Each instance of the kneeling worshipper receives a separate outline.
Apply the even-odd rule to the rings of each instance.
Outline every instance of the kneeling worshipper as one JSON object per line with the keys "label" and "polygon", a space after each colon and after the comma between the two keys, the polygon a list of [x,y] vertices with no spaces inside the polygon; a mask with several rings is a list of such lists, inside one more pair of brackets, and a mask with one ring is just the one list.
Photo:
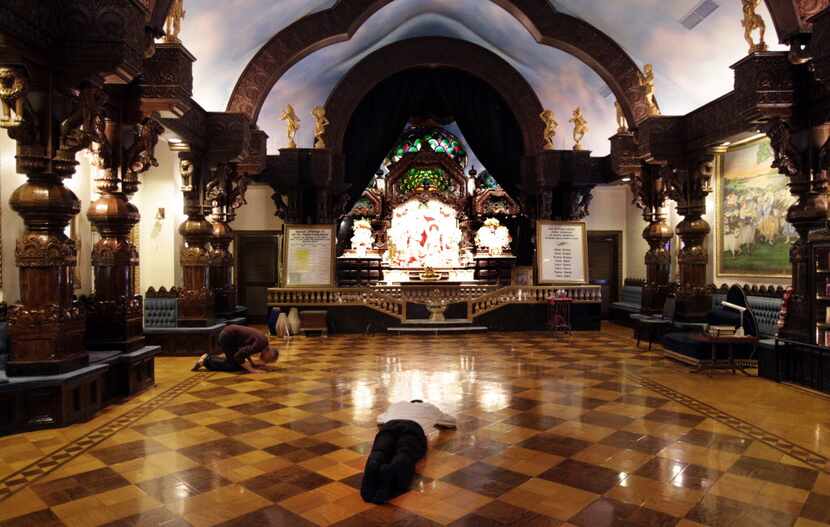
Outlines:
{"label": "kneeling worshipper", "polygon": [[[267,336],[256,330],[245,326],[235,325],[228,325],[223,329],[218,338],[218,346],[222,353],[215,355],[205,354],[201,356],[192,369],[192,371],[197,371],[203,367],[209,371],[261,373],[269,370],[268,364],[275,362],[279,355],[278,349],[269,347]],[[260,364],[253,360],[253,355],[259,355]]]}
{"label": "kneeling worshipper", "polygon": [[376,436],[365,467],[361,490],[363,501],[380,504],[408,491],[414,477],[416,463],[425,456],[428,447],[427,435],[437,427],[444,428],[456,428],[456,419],[444,413],[436,406],[419,400],[393,403],[377,420],[380,430]]}

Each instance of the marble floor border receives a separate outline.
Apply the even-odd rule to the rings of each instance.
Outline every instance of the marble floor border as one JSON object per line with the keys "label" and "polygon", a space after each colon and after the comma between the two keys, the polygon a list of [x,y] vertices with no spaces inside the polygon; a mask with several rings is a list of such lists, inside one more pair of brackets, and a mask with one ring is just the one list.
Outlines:
{"label": "marble floor border", "polygon": [[57,469],[116,433],[128,427],[147,415],[188,391],[214,374],[204,372],[193,375],[182,381],[137,407],[128,411],[95,429],[85,436],[69,443],[37,460],[0,480],[0,502],[42,477]]}
{"label": "marble floor border", "polygon": [[830,475],[830,459],[818,453],[802,447],[782,437],[765,430],[744,420],[718,409],[713,406],[670,388],[653,380],[630,374],[625,374],[633,381],[669,399],[679,403],[709,418],[713,419],[781,452],[788,455],[809,466]]}

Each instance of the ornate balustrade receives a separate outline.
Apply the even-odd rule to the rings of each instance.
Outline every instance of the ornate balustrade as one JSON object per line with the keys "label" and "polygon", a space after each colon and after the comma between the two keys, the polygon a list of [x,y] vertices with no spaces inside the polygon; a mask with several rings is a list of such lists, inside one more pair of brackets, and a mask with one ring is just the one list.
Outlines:
{"label": "ornate balustrade", "polygon": [[447,303],[468,302],[467,318],[472,319],[510,304],[542,304],[559,291],[564,291],[575,303],[601,302],[601,290],[599,286],[511,286],[499,288],[492,286],[454,286],[437,284],[427,285],[420,285],[410,286],[383,286],[364,288],[332,288],[298,289],[276,288],[268,289],[268,305],[274,306],[363,306],[401,320],[405,319],[405,306],[407,302],[426,304],[438,300]]}

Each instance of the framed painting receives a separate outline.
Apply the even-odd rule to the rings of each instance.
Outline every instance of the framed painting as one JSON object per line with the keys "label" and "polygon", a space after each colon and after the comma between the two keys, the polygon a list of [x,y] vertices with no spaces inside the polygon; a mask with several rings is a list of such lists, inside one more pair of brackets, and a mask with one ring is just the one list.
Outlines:
{"label": "framed painting", "polygon": [[795,201],[788,188],[788,179],[771,166],[774,155],[769,139],[764,137],[735,146],[720,154],[717,162],[715,223],[716,227],[716,250],[718,274],[722,276],[768,278],[785,278],[790,276],[789,248],[798,235],[786,220],[787,210]]}

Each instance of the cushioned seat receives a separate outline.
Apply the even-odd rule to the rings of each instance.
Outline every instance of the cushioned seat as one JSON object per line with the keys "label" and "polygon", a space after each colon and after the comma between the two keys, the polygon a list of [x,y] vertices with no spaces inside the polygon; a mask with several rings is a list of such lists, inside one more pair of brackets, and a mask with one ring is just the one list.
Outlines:
{"label": "cushioned seat", "polygon": [[611,313],[612,319],[626,325],[630,323],[632,314],[638,314],[641,312],[642,294],[642,286],[623,285],[620,296],[620,301],[611,303]]}
{"label": "cushioned seat", "polygon": [[178,299],[174,297],[172,298],[163,297],[161,298],[144,298],[144,323],[145,331],[149,328],[176,328],[178,321]]}
{"label": "cushioned seat", "polygon": [[144,331],[145,335],[180,334],[205,334],[214,332],[218,329],[225,328],[226,322],[224,321],[218,321],[218,322],[208,326],[188,327],[170,327],[166,326],[160,327],[145,327]]}

